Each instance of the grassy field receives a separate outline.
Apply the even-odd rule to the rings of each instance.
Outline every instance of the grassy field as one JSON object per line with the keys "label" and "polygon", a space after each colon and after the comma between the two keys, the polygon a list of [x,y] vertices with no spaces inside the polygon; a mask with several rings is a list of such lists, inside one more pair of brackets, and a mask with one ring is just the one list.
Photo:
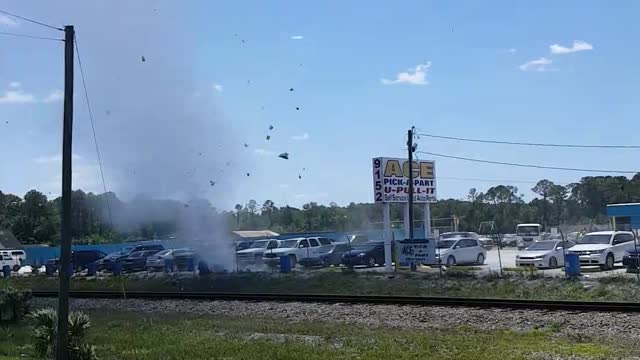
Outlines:
{"label": "grassy field", "polygon": [[[440,277],[436,274],[398,274],[393,279],[378,273],[360,273],[337,271],[283,274],[253,273],[221,274],[199,277],[176,277],[158,276],[91,279],[82,277],[73,279],[71,285],[74,290],[156,291],[195,291],[216,292],[352,294],[445,296],[499,298],[588,300],[613,301],[638,301],[640,297],[640,286],[635,279],[619,277],[603,278],[588,283],[562,278],[546,278],[533,274],[514,274],[501,278],[491,276],[480,278],[461,272]],[[56,277],[35,276],[4,278],[0,280],[0,287],[9,286],[39,290],[56,290],[59,284]]]}
{"label": "grassy field", "polygon": [[[526,332],[501,331],[483,332],[467,328],[457,328],[446,331],[425,331],[367,328],[359,326],[331,323],[286,322],[269,319],[227,318],[207,316],[203,317],[172,314],[148,314],[94,311],[89,313],[93,319],[88,341],[96,346],[101,359],[324,359],[477,359],[487,358],[500,359],[555,359],[573,356],[590,359],[608,359],[628,356],[636,350],[632,347],[602,341],[566,339],[559,335],[560,329],[553,327]],[[32,357],[29,341],[30,332],[27,323],[0,330],[0,359],[23,359]]]}

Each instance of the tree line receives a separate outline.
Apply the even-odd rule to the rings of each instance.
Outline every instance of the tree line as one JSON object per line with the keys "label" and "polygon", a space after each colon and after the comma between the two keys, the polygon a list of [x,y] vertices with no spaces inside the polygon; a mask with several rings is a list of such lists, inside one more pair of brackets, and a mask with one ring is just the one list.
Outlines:
{"label": "tree line", "polygon": [[[215,222],[231,230],[270,229],[279,233],[309,231],[355,231],[381,228],[382,205],[370,203],[351,203],[345,207],[332,202],[327,205],[310,202],[301,207],[279,206],[269,199],[260,203],[251,199],[245,204],[237,204],[232,211],[215,209],[207,200],[199,199],[185,203],[168,199],[156,199],[142,195],[124,202],[113,193],[95,194],[76,190],[72,192],[72,237],[76,243],[103,243],[141,239],[164,238],[174,236],[180,232],[181,220],[196,208],[201,222]],[[518,223],[536,222],[548,227],[564,224],[581,224],[606,221],[606,205],[614,203],[640,202],[640,173],[631,178],[606,176],[585,177],[576,183],[561,185],[545,179],[540,180],[531,190],[539,196],[526,203],[517,186],[497,185],[482,193],[472,188],[465,199],[445,199],[431,205],[431,215],[433,219],[458,217],[460,230],[477,231],[483,221],[493,221],[497,232],[512,233]],[[0,191],[0,229],[9,229],[24,244],[58,244],[60,237],[61,198],[50,199],[38,190],[31,190],[22,197]],[[391,221],[402,221],[403,210],[401,206],[391,206]],[[416,205],[415,218],[422,219],[421,207]]]}

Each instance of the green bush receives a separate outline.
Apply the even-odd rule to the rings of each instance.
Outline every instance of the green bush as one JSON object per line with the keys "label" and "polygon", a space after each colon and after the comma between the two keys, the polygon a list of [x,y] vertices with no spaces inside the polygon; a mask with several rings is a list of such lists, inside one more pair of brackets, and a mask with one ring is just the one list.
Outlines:
{"label": "green bush", "polygon": [[[30,315],[33,325],[33,346],[37,356],[41,358],[47,358],[54,355],[55,351],[57,332],[57,314],[55,310],[48,308],[39,310]],[[91,325],[89,316],[81,312],[71,312],[69,315],[68,330],[69,354],[70,360],[98,360],[95,347],[86,343],[86,335]]]}
{"label": "green bush", "polygon": [[30,290],[21,290],[9,287],[1,290],[0,293],[0,321],[4,322],[11,321],[19,321],[29,312],[29,300],[31,299],[32,295]]}

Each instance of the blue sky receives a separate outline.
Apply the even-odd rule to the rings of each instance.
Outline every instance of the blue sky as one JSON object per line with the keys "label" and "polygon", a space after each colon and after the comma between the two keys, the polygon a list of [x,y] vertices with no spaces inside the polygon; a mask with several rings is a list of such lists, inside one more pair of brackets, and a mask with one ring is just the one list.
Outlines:
{"label": "blue sky", "polygon": [[[57,6],[6,0],[1,9],[57,25],[75,24],[85,70],[109,188],[126,197],[140,192],[173,197],[205,196],[222,209],[253,199],[297,206],[309,201],[346,203],[372,201],[371,157],[403,157],[407,129],[414,126],[422,132],[442,135],[517,141],[607,144],[635,144],[640,128],[637,118],[640,81],[636,43],[640,25],[635,18],[640,4],[631,1],[609,4],[588,1],[538,2],[511,1],[412,2],[328,1],[324,2],[194,1],[180,4],[166,1],[64,2]],[[59,193],[59,158],[61,130],[62,43],[1,37],[0,45],[0,190],[22,194],[34,186],[52,197]],[[541,149],[454,142],[421,137],[419,150],[492,160],[569,167],[635,170],[638,150]],[[471,186],[483,191],[497,182],[450,179],[468,178],[534,181],[545,178],[561,183],[574,182],[589,174],[507,167],[436,158],[439,198],[464,198]],[[102,191],[84,100],[76,74],[76,176],[73,187],[93,191]],[[15,22],[1,17],[0,30],[54,37],[62,34],[19,20]],[[530,200],[533,184],[514,182]],[[289,161],[276,157],[284,151],[290,154]]]}

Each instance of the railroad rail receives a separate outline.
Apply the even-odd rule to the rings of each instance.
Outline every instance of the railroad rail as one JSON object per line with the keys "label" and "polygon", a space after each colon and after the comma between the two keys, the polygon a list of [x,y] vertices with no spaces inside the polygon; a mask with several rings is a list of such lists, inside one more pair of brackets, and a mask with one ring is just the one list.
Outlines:
{"label": "railroad rail", "polygon": [[[363,304],[429,306],[463,307],[474,308],[497,308],[581,312],[624,312],[631,313],[640,312],[640,303],[626,302],[598,302],[576,301],[538,300],[484,298],[438,297],[364,295],[290,294],[227,293],[195,292],[149,292],[129,291],[125,292],[117,291],[72,291],[69,295],[73,298],[129,299],[164,300],[171,299],[180,300],[221,301],[237,301],[260,302],[264,301],[281,302],[308,302],[338,304]],[[36,290],[31,293],[36,297],[57,297],[57,291],[50,291]]]}

